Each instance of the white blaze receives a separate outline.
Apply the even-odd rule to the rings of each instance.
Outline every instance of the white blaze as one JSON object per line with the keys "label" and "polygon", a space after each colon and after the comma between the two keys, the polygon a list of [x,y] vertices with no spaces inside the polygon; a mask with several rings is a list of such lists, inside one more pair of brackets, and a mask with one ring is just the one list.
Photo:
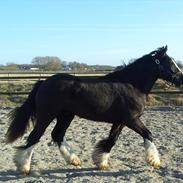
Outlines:
{"label": "white blaze", "polygon": [[172,60],[174,64],[178,70],[179,72],[183,74],[183,72],[179,67],[173,58]]}

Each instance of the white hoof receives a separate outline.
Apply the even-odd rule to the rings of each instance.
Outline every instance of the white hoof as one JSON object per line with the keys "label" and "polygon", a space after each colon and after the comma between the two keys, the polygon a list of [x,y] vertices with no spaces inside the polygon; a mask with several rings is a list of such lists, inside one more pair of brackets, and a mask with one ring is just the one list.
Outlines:
{"label": "white hoof", "polygon": [[77,156],[74,154],[72,154],[69,161],[69,164],[71,164],[75,166],[81,166],[81,161],[78,156]]}

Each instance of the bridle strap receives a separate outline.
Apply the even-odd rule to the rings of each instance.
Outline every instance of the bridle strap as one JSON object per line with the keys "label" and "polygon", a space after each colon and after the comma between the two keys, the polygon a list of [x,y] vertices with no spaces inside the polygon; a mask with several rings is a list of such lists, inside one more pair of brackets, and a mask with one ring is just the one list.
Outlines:
{"label": "bridle strap", "polygon": [[[165,90],[168,90],[173,84],[169,82],[163,80],[166,86]],[[156,63],[159,67],[160,68],[161,68],[160,61],[159,59],[155,58],[154,63],[155,61],[155,65]]]}

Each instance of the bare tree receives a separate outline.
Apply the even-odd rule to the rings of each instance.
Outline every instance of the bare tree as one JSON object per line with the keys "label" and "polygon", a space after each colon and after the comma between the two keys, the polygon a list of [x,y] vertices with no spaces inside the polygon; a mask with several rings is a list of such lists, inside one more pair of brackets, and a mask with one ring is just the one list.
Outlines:
{"label": "bare tree", "polygon": [[65,64],[65,62],[64,62],[58,57],[50,56],[42,57],[38,56],[38,57],[33,58],[32,63],[33,64],[40,68],[41,69],[46,70],[57,71],[62,69]]}

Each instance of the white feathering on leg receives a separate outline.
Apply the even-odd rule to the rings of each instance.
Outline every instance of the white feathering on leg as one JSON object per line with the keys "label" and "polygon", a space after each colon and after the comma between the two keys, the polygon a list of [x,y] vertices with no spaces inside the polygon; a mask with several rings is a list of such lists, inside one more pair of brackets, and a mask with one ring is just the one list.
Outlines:
{"label": "white feathering on leg", "polygon": [[144,144],[145,149],[146,153],[146,161],[155,168],[160,168],[160,160],[158,152],[156,148],[156,147],[153,142],[152,142],[147,139],[145,139]]}
{"label": "white feathering on leg", "polygon": [[95,148],[93,152],[92,157],[94,164],[101,170],[107,170],[109,167],[108,162],[109,156],[110,158],[110,153],[100,152],[102,151],[98,148]]}
{"label": "white feathering on leg", "polygon": [[64,140],[61,145],[59,149],[65,160],[68,164],[71,164],[75,166],[81,166],[81,162],[77,155],[75,154],[71,148],[66,142],[65,140]]}
{"label": "white feathering on leg", "polygon": [[33,152],[33,148],[35,147],[31,146],[33,147],[30,147],[26,149],[19,149],[17,150],[14,158],[14,162],[16,166],[18,171],[22,172],[24,175],[28,175],[30,170],[31,160]]}

